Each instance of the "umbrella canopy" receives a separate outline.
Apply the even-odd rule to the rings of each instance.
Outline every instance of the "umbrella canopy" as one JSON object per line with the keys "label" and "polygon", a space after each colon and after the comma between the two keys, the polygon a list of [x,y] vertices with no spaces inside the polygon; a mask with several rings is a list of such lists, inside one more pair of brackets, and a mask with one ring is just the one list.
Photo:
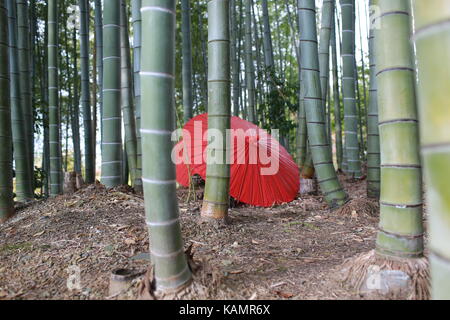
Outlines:
{"label": "umbrella canopy", "polygon": [[[277,204],[293,201],[296,197],[299,189],[299,169],[288,152],[272,137],[264,130],[249,122],[237,117],[232,117],[230,137],[231,144],[230,149],[231,174],[230,185],[230,195],[238,201],[252,205],[267,207]],[[202,114],[190,120],[183,129],[183,138],[175,147],[175,160],[177,164],[177,182],[184,186],[188,186],[190,177],[197,174],[206,180],[206,151],[208,144],[208,114]],[[214,139],[218,138],[214,134]]]}

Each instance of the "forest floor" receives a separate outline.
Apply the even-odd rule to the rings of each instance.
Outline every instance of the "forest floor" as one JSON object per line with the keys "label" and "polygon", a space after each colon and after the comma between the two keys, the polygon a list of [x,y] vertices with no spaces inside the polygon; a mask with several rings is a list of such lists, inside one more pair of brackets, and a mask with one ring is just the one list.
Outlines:
{"label": "forest floor", "polygon": [[[378,217],[364,214],[357,207],[348,215],[330,211],[321,196],[305,196],[290,203],[271,208],[235,207],[230,210],[231,224],[225,228],[199,222],[200,200],[186,202],[187,190],[180,189],[178,194],[183,235],[186,247],[191,245],[195,261],[206,261],[220,276],[220,283],[213,293],[196,298],[225,299],[362,299],[357,293],[344,289],[335,278],[336,272],[345,259],[374,248]],[[89,186],[75,193],[37,202],[19,210],[16,216],[0,226],[0,299],[113,299],[108,290],[111,270],[125,268],[145,272],[149,264],[148,249],[148,233],[145,222],[143,198],[125,186],[109,190],[98,184]],[[341,176],[341,180],[352,199],[361,199],[366,197],[365,181],[349,183]],[[73,272],[73,266],[79,267],[81,290],[68,290],[67,280]],[[135,298],[130,292],[128,298]]]}

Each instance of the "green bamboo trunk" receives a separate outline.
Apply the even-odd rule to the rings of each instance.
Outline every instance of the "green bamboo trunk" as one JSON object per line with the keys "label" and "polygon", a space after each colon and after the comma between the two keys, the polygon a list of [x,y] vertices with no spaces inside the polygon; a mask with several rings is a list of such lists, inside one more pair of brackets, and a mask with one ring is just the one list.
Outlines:
{"label": "green bamboo trunk", "polygon": [[[103,25],[102,8],[102,4],[101,0],[95,0],[95,39],[96,51],[97,63],[96,61],[97,69],[97,80],[99,99],[98,98],[99,104],[100,115],[102,119],[103,111]],[[100,131],[102,132],[103,127],[100,123]]]}
{"label": "green bamboo trunk", "polygon": [[13,215],[14,211],[13,190],[13,179],[12,174],[13,170],[12,159],[12,138],[11,117],[10,80],[9,76],[10,70],[9,71],[8,40],[9,36],[8,31],[8,15],[6,5],[6,0],[0,0],[0,149],[0,223],[4,222],[8,218]]}
{"label": "green bamboo trunk", "polygon": [[354,0],[341,0],[342,22],[342,50],[343,74],[342,81],[343,89],[344,111],[345,140],[346,158],[348,168],[346,173],[353,178],[360,178],[361,174],[361,165],[359,155],[358,128],[358,121],[356,103],[355,72],[355,27],[353,9],[354,11]]}
{"label": "green bamboo trunk", "polygon": [[191,275],[184,252],[179,217],[178,201],[176,195],[176,178],[175,167],[171,159],[172,144],[171,135],[175,127],[174,116],[175,48],[175,31],[176,25],[175,0],[142,0],[142,69],[141,74],[142,100],[143,183],[147,222],[149,228],[152,259],[155,269],[156,288],[163,290],[175,289],[185,284],[191,279]]}
{"label": "green bamboo trunk", "polygon": [[[379,198],[380,192],[380,144],[378,124],[378,106],[377,93],[375,47],[375,37],[377,30],[374,29],[372,23],[369,36],[369,48],[370,70],[369,107],[367,117],[367,143],[368,147],[367,156],[367,195],[371,198]],[[374,5],[375,1],[371,0],[370,5]]]}
{"label": "green bamboo trunk", "polygon": [[269,72],[269,81],[272,79],[270,74],[274,72],[274,60],[273,47],[271,33],[270,22],[269,18],[268,1],[266,0],[262,0],[263,23],[263,28],[264,32],[263,39],[264,49],[265,65],[267,70],[265,71]]}
{"label": "green bamboo trunk", "polygon": [[142,191],[142,155],[141,132],[140,133],[141,125],[141,85],[140,80],[141,58],[141,18],[141,0],[132,0],[131,4],[132,6],[132,16],[133,38],[133,57],[134,93],[136,132],[137,149],[136,160],[136,172],[135,189],[138,191]]}
{"label": "green bamboo trunk", "polygon": [[137,175],[136,168],[137,164],[137,147],[136,128],[134,108],[132,79],[131,64],[131,58],[128,29],[129,30],[127,9],[125,0],[121,0],[121,75],[121,98],[124,128],[125,132],[125,143],[128,167],[131,179],[131,183],[133,187],[136,185],[136,181],[140,181]]}
{"label": "green bamboo trunk", "polygon": [[193,116],[193,99],[192,76],[192,53],[191,30],[190,4],[190,0],[181,0],[182,24],[182,67],[183,97],[184,119],[184,123],[188,122]]}
{"label": "green bamboo trunk", "polygon": [[447,26],[450,15],[448,1],[443,0],[429,1],[414,0],[413,4],[415,23],[415,33],[414,38],[417,50],[418,76],[418,98],[422,152],[427,190],[427,201],[429,217],[431,281],[432,298],[438,300],[450,300],[450,295],[450,174],[448,164],[450,160],[450,125],[450,111],[448,107],[450,75],[448,62],[450,58],[448,49],[450,30]]}
{"label": "green bamboo trunk", "polygon": [[58,54],[57,45],[58,30],[57,21],[57,0],[49,0],[48,3],[48,81],[49,109],[50,152],[50,196],[55,196],[63,193],[62,183],[62,171],[61,148],[60,125],[58,86],[58,75],[57,58]]}
{"label": "green bamboo trunk", "polygon": [[324,112],[326,109],[326,101],[328,92],[329,82],[329,76],[330,46],[330,42],[332,26],[335,4],[335,0],[324,0],[323,2],[320,34],[319,53],[320,78],[321,82],[322,97]]}
{"label": "green bamboo trunk", "polygon": [[74,150],[75,164],[75,170],[81,174],[81,156],[80,135],[79,112],[79,85],[78,62],[77,39],[77,31],[75,27],[73,30],[72,36],[73,52],[72,50],[73,60],[73,77],[72,81],[74,90],[73,95],[71,119],[72,141]]}
{"label": "green bamboo trunk", "polygon": [[18,60],[17,39],[16,0],[7,0],[8,19],[9,41],[10,85],[10,92],[12,127],[14,154],[16,180],[15,181],[15,191],[18,202],[25,202],[33,199],[33,193],[28,158],[28,153],[26,140],[27,138],[24,130],[25,122],[24,115],[21,108],[20,79]]}
{"label": "green bamboo trunk", "polygon": [[[229,161],[227,161],[228,152],[226,152],[228,144],[226,130],[230,128],[231,108],[230,85],[230,51],[229,28],[229,0],[209,0],[208,5],[208,53],[209,69],[208,81],[209,89],[208,122],[208,129],[213,129],[217,132],[222,134],[222,145],[208,146],[207,155],[207,160],[206,181],[203,204],[201,212],[202,217],[220,220],[225,220],[227,216],[229,203],[229,190],[230,168]],[[217,164],[211,161],[213,155],[218,159]]]}
{"label": "green bamboo trunk", "polygon": [[302,83],[304,83],[305,93],[304,101],[307,123],[308,139],[312,157],[321,190],[328,204],[332,207],[336,207],[340,206],[346,202],[347,196],[343,190],[337,177],[333,164],[330,144],[327,142],[325,116],[323,110],[321,90],[317,38],[315,4],[315,0],[302,0],[299,2],[300,38],[300,44],[302,76]]}
{"label": "green bamboo trunk", "polygon": [[[26,135],[26,139],[28,156],[28,168],[30,177],[34,177],[34,160],[33,143],[34,139],[33,134],[33,118],[31,89],[30,50],[29,19],[27,0],[16,0],[17,8],[17,29],[18,39],[17,43],[18,51],[19,68],[20,78],[21,109],[24,116],[25,125],[23,129]],[[33,188],[33,179],[30,179],[32,190]]]}
{"label": "green bamboo trunk", "polygon": [[333,18],[331,40],[332,63],[333,85],[334,116],[335,124],[335,136],[336,156],[337,166],[338,170],[342,170],[343,154],[342,135],[341,112],[340,90],[339,81],[338,63],[337,52],[336,36],[335,19],[335,14],[333,14]]}
{"label": "green bamboo trunk", "polygon": [[233,108],[233,116],[239,116],[239,93],[240,95],[239,86],[239,80],[240,66],[238,56],[237,44],[238,38],[238,27],[236,19],[236,0],[230,0],[230,26],[231,30],[230,37],[230,51],[232,63],[232,76]]}
{"label": "green bamboo trunk", "polygon": [[247,108],[248,120],[253,123],[256,123],[255,102],[255,91],[254,72],[253,51],[252,28],[252,17],[251,12],[252,4],[252,0],[245,0],[245,67],[246,83],[248,100],[247,101]]}
{"label": "green bamboo trunk", "polygon": [[83,114],[84,136],[84,148],[85,152],[84,156],[85,162],[85,179],[86,183],[93,183],[95,180],[94,147],[92,141],[92,121],[90,97],[89,65],[89,13],[88,0],[77,0],[80,8],[80,45],[81,79],[81,102]]}
{"label": "green bamboo trunk", "polygon": [[107,187],[113,187],[121,184],[122,170],[122,159],[121,108],[121,74],[120,76],[121,62],[120,29],[120,6],[121,0],[109,0],[104,3],[103,47],[103,64],[104,68],[103,77],[103,106],[104,104],[102,119],[103,126],[102,135],[102,160],[101,181]]}
{"label": "green bamboo trunk", "polygon": [[399,0],[378,0],[379,14],[374,18],[379,27],[375,38],[376,54],[376,79],[378,87],[379,125],[381,157],[381,183],[379,232],[376,245],[378,253],[389,256],[410,258],[421,257],[423,253],[422,198],[421,163],[419,153],[419,142],[415,90],[415,84],[412,48],[410,42],[411,30],[410,26],[411,22],[410,9],[407,1]]}

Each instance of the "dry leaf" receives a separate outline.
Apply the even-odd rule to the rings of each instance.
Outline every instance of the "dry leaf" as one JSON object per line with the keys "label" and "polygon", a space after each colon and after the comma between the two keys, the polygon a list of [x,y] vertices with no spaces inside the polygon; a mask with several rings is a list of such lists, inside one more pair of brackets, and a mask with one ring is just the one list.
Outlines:
{"label": "dry leaf", "polygon": [[37,237],[43,235],[45,233],[45,229],[44,231],[34,234],[33,237]]}

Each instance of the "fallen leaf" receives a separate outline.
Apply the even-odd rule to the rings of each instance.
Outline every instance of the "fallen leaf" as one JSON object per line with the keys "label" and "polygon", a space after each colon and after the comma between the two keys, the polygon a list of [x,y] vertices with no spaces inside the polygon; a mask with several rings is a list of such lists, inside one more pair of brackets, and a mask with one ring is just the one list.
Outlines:
{"label": "fallen leaf", "polygon": [[284,298],[289,299],[287,298],[291,298],[295,295],[294,294],[280,291],[279,291],[275,291],[276,294]]}
{"label": "fallen leaf", "polygon": [[130,245],[136,244],[136,241],[134,239],[128,238],[124,240],[125,244]]}
{"label": "fallen leaf", "polygon": [[45,233],[45,229],[44,231],[34,234],[33,237],[37,237],[43,235]]}

